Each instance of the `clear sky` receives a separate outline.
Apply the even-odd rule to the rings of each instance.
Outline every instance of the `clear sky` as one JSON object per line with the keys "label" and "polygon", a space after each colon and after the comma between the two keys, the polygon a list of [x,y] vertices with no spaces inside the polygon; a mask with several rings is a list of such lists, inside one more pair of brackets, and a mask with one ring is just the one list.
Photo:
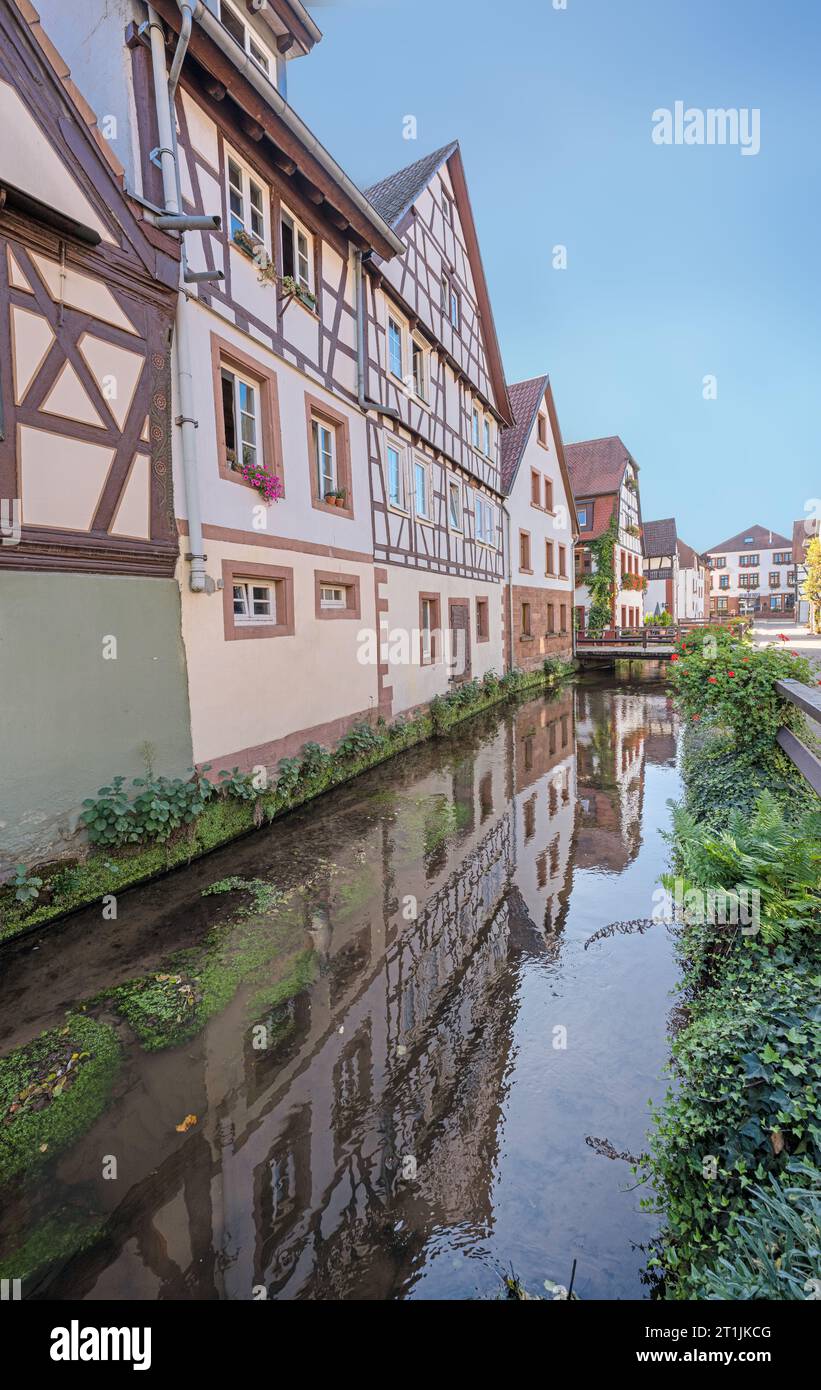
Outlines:
{"label": "clear sky", "polygon": [[[644,519],[675,515],[681,537],[702,550],[757,522],[789,535],[807,500],[821,495],[821,329],[819,269],[821,250],[821,0],[568,0],[564,11],[543,0],[330,0],[309,6],[325,37],[312,55],[289,66],[290,102],[356,182],[364,186],[457,137],[461,144],[506,373],[510,382],[549,371],[565,441],[619,434],[639,463]],[[689,108],[759,108],[761,152],[743,156],[740,147],[657,145],[652,140],[653,112],[681,101]],[[567,246],[568,269],[553,269],[553,246]],[[417,118],[417,140],[403,139],[403,117]],[[717,378],[717,399],[703,399],[703,378]]]}

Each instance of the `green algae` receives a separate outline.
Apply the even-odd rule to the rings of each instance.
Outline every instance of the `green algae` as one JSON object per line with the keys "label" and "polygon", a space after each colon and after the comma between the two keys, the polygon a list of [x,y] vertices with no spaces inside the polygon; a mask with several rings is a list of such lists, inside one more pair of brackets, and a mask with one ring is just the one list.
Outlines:
{"label": "green algae", "polygon": [[107,1105],[120,1063],[120,1046],[113,1028],[96,1020],[71,1013],[62,1027],[49,1030],[0,1060],[0,1182],[41,1167],[89,1128]]}

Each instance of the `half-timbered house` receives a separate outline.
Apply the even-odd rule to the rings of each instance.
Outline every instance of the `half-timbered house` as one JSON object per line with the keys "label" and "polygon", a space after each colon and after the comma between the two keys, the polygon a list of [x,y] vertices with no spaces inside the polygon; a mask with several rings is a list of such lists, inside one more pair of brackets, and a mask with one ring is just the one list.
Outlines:
{"label": "half-timbered house", "polygon": [[612,542],[612,594],[610,622],[613,627],[634,628],[642,624],[644,578],[642,570],[641,515],[638,476],[638,464],[618,436],[566,445],[565,452],[576,508],[579,535],[576,551],[576,620],[579,630],[585,630],[590,617],[592,598],[587,579],[597,568],[591,543],[607,536]]}
{"label": "half-timbered house", "polygon": [[544,376],[509,386],[509,395],[516,425],[502,434],[502,482],[510,528],[507,548],[506,602],[508,663],[526,671],[538,668],[547,656],[571,657],[573,650],[574,552],[577,524],[562,438],[549,379]]}
{"label": "half-timbered house", "polygon": [[[194,758],[215,766],[272,767],[310,740],[330,746],[355,722],[377,715],[379,662],[358,637],[375,632],[377,611],[357,295],[363,253],[391,258],[403,245],[285,100],[287,62],[307,53],[321,35],[298,0],[279,0],[262,8],[226,2],[196,8],[189,31],[176,1],[111,0],[104,17],[86,15],[86,35],[96,48],[115,47],[132,98],[125,103],[109,78],[115,64],[99,65],[95,99],[100,110],[118,102],[130,124],[132,172],[150,222],[169,208],[169,189],[161,174],[166,81],[175,71],[172,202],[197,225],[183,234],[183,293],[175,334],[178,427],[175,443],[183,634],[187,656]],[[86,41],[75,22],[78,61]]]}
{"label": "half-timbered house", "polygon": [[116,774],[137,776],[153,765],[178,774],[192,762],[178,591],[174,576],[178,552],[171,477],[171,381],[169,343],[178,270],[178,247],[166,234],[142,224],[140,209],[125,193],[122,167],[27,0],[11,0],[0,8],[0,523],[0,704],[3,710],[2,865],[58,854],[75,827],[80,803]]}
{"label": "half-timbered house", "polygon": [[389,260],[376,253],[366,258],[363,288],[367,342],[364,390],[376,405],[368,424],[368,452],[372,490],[373,546],[379,595],[381,648],[380,703],[398,713],[421,704],[460,681],[503,668],[503,547],[500,434],[513,421],[459,145],[455,141],[365,190],[369,201],[402,241],[402,253]]}

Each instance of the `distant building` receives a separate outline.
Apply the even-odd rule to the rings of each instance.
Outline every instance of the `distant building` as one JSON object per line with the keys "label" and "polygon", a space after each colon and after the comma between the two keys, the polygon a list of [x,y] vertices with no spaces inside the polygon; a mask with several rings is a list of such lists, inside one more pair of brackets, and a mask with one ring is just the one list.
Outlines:
{"label": "distant building", "polygon": [[583,631],[588,625],[592,598],[587,578],[595,572],[596,564],[590,544],[608,531],[614,518],[616,526],[613,559],[613,572],[616,585],[612,601],[611,624],[622,627],[639,627],[643,621],[641,516],[638,477],[638,465],[619,437],[609,437],[567,445],[565,452],[576,509],[579,535],[576,549],[575,598],[577,625]]}
{"label": "distant building", "polygon": [[526,670],[538,668],[547,655],[571,656],[572,652],[572,618],[574,597],[573,550],[577,524],[563,444],[548,376],[542,376],[508,387],[515,425],[501,433],[502,484],[510,526],[505,615],[508,663]]}
{"label": "distant building", "polygon": [[707,570],[705,559],[678,537],[675,518],[643,523],[642,534],[644,557],[644,574],[648,584],[644,599],[645,613],[657,619],[663,612],[668,612],[674,622],[703,618],[705,613],[706,574]]}
{"label": "distant building", "polygon": [[710,597],[710,616],[770,613],[776,615],[794,612],[796,576],[792,541],[769,528],[754,525],[707,551],[712,578]]}
{"label": "distant building", "polygon": [[807,599],[801,597],[802,588],[807,577],[806,553],[811,540],[819,536],[820,527],[818,518],[804,518],[793,522],[792,558],[795,570],[795,614],[800,622],[809,623],[811,618],[811,606]]}

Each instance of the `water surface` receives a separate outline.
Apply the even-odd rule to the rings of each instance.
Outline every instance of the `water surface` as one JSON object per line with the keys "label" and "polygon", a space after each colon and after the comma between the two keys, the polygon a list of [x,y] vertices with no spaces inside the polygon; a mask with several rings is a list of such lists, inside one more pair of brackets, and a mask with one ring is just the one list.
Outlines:
{"label": "water surface", "polygon": [[[335,1299],[456,1298],[495,1295],[510,1268],[536,1293],[546,1277],[567,1284],[574,1259],[580,1297],[618,1299],[647,1296],[641,1272],[658,1220],[645,1212],[628,1162],[606,1153],[638,1154],[645,1148],[649,1099],[662,1096],[674,962],[667,928],[605,932],[609,924],[648,918],[665,857],[666,799],[678,795],[675,716],[662,689],[595,677],[548,697],[474,718],[453,737],[413,750],[286,819],[148,887],[122,896],[117,922],[103,922],[96,908],[0,956],[0,1048],[3,1052],[61,1021],[65,1010],[131,977],[161,969],[168,956],[222,922],[229,934],[243,894],[202,896],[202,889],[230,874],[268,881],[288,894],[256,927],[263,947],[285,929],[312,953],[314,982],[274,1016],[263,1004],[266,964],[192,1040],[159,1052],[146,1052],[109,1005],[95,1006],[122,1034],[125,1060],[111,1103],[93,1127],[37,1177],[5,1197],[0,1254],[56,1222],[85,1231],[84,1248],[45,1262],[25,1292],[49,1298]],[[102,1177],[109,1157],[117,1158],[117,1178]],[[197,1120],[184,1134],[176,1126],[189,1114]]]}

